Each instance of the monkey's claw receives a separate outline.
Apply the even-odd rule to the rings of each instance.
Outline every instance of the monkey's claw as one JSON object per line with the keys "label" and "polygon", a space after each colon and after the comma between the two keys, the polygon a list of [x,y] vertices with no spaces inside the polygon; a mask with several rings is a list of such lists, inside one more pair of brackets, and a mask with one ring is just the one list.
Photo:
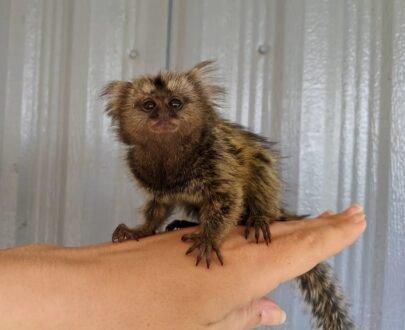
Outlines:
{"label": "monkey's claw", "polygon": [[115,230],[112,235],[112,241],[113,243],[117,243],[129,240],[137,240],[137,241],[141,238],[146,236],[148,235],[146,235],[140,231],[135,229],[131,229],[124,224],[119,224]]}
{"label": "monkey's claw", "polygon": [[250,232],[250,227],[254,227],[255,231],[255,235],[256,243],[260,242],[259,241],[260,235],[260,230],[262,233],[263,237],[266,244],[267,246],[271,241],[271,233],[269,227],[269,222],[267,218],[263,217],[249,217],[246,223],[245,233],[245,237],[247,240]]}
{"label": "monkey's claw", "polygon": [[182,236],[182,241],[192,240],[193,242],[190,248],[186,251],[186,255],[192,253],[195,249],[199,249],[199,253],[196,259],[196,266],[198,266],[202,259],[205,258],[207,268],[210,268],[211,260],[211,254],[213,250],[222,266],[223,264],[223,257],[221,252],[217,244],[211,239],[199,233],[189,233],[191,234],[186,234]]}

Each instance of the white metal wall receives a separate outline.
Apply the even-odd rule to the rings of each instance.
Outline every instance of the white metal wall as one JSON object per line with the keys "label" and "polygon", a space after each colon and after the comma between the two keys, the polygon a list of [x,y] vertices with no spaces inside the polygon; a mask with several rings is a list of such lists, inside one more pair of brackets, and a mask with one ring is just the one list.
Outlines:
{"label": "white metal wall", "polygon": [[[168,1],[80,1],[25,1],[0,1],[1,28],[0,95],[0,173],[1,247],[37,241],[54,242],[72,245],[93,243],[109,239],[113,227],[126,219],[134,221],[137,217],[137,208],[142,202],[120,161],[119,147],[108,128],[110,124],[103,114],[102,105],[98,96],[103,85],[111,79],[128,79],[141,73],[155,71],[165,66],[167,42]],[[134,59],[127,55],[133,49],[139,50]]]}
{"label": "white metal wall", "polygon": [[[363,329],[404,330],[405,318],[405,180],[405,0],[364,0],[360,1],[308,0],[230,1],[202,0],[30,0],[0,0],[0,247],[33,242],[44,242],[80,245],[108,240],[115,225],[121,222],[136,222],[142,198],[128,178],[118,143],[114,140],[97,95],[105,82],[112,79],[127,79],[145,72],[154,72],[163,68],[184,69],[203,59],[218,58],[222,79],[229,92],[222,114],[278,142],[284,158],[282,175],[287,183],[286,202],[300,212],[316,214],[325,209],[340,210],[355,201],[365,205],[369,221],[367,233],[356,245],[333,260],[337,273],[350,297],[356,319]],[[303,315],[300,300],[286,286],[273,296],[287,310],[288,320],[285,329],[309,329],[308,317]]]}

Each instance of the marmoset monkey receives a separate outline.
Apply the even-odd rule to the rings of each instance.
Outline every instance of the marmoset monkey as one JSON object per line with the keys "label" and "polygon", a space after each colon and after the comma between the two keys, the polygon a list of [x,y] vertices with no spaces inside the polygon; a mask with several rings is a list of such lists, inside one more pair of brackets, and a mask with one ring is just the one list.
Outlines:
{"label": "marmoset monkey", "polygon": [[[278,172],[278,157],[266,139],[222,118],[216,111],[220,97],[224,92],[223,88],[212,82],[209,75],[214,69],[212,61],[205,61],[184,72],[162,72],[155,76],[146,75],[131,81],[113,81],[106,86],[102,93],[106,98],[106,113],[111,116],[119,138],[128,147],[127,162],[132,173],[149,197],[144,209],[145,224],[132,229],[121,223],[113,233],[113,242],[137,239],[154,234],[172,212],[175,206],[179,206],[199,219],[201,231],[197,233],[185,234],[181,239],[193,241],[186,253],[198,250],[196,265],[203,259],[210,268],[212,253],[223,265],[223,257],[220,250],[220,244],[226,237],[231,228],[239,224],[246,226],[245,233],[246,239],[252,227],[257,243],[261,235],[267,245],[272,240],[269,226],[272,222],[290,217],[282,208],[282,187]],[[306,301],[310,305],[314,319],[314,326],[327,330],[344,330],[355,329],[340,289],[329,266],[323,263],[296,279]]]}

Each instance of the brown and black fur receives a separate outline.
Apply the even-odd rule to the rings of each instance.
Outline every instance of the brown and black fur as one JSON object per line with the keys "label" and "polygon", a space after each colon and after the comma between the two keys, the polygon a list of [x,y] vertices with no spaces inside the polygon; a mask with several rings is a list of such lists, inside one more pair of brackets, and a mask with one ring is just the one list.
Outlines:
{"label": "brown and black fur", "polygon": [[[146,76],[130,81],[113,81],[105,87],[103,94],[107,99],[106,111],[112,118],[120,140],[128,146],[127,161],[132,173],[149,197],[144,209],[145,224],[133,229],[121,224],[113,233],[113,241],[118,242],[153,235],[169,216],[175,206],[179,206],[198,217],[201,227],[201,232],[183,235],[183,240],[191,240],[192,244],[186,254],[198,249],[197,264],[204,259],[208,268],[211,263],[211,254],[215,253],[222,265],[223,259],[219,246],[231,229],[240,223],[246,226],[245,236],[248,237],[250,229],[254,229],[256,243],[261,235],[267,244],[272,240],[268,225],[274,221],[288,217],[281,206],[282,188],[278,172],[278,155],[271,151],[271,145],[266,139],[220,117],[215,110],[223,92],[222,88],[209,81],[209,73],[213,70],[212,62],[206,61],[197,65],[187,72],[162,72],[155,76]],[[317,327],[329,330],[340,330],[355,329],[347,312],[347,308],[332,274],[326,264],[321,264],[299,278],[298,282],[306,300],[311,306]]]}

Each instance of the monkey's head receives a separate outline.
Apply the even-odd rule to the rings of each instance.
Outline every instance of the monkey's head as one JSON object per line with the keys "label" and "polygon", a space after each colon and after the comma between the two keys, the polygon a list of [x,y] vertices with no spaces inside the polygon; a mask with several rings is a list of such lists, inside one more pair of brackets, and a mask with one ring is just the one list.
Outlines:
{"label": "monkey's head", "polygon": [[106,113],[113,118],[113,124],[117,126],[118,134],[121,140],[128,145],[141,144],[152,140],[161,142],[188,138],[199,133],[215,115],[216,102],[223,93],[223,89],[209,82],[209,75],[214,69],[212,61],[206,61],[198,64],[188,71],[179,73],[173,72],[161,72],[155,76],[144,76],[131,81],[112,81],[104,89],[101,95],[106,97]]}

